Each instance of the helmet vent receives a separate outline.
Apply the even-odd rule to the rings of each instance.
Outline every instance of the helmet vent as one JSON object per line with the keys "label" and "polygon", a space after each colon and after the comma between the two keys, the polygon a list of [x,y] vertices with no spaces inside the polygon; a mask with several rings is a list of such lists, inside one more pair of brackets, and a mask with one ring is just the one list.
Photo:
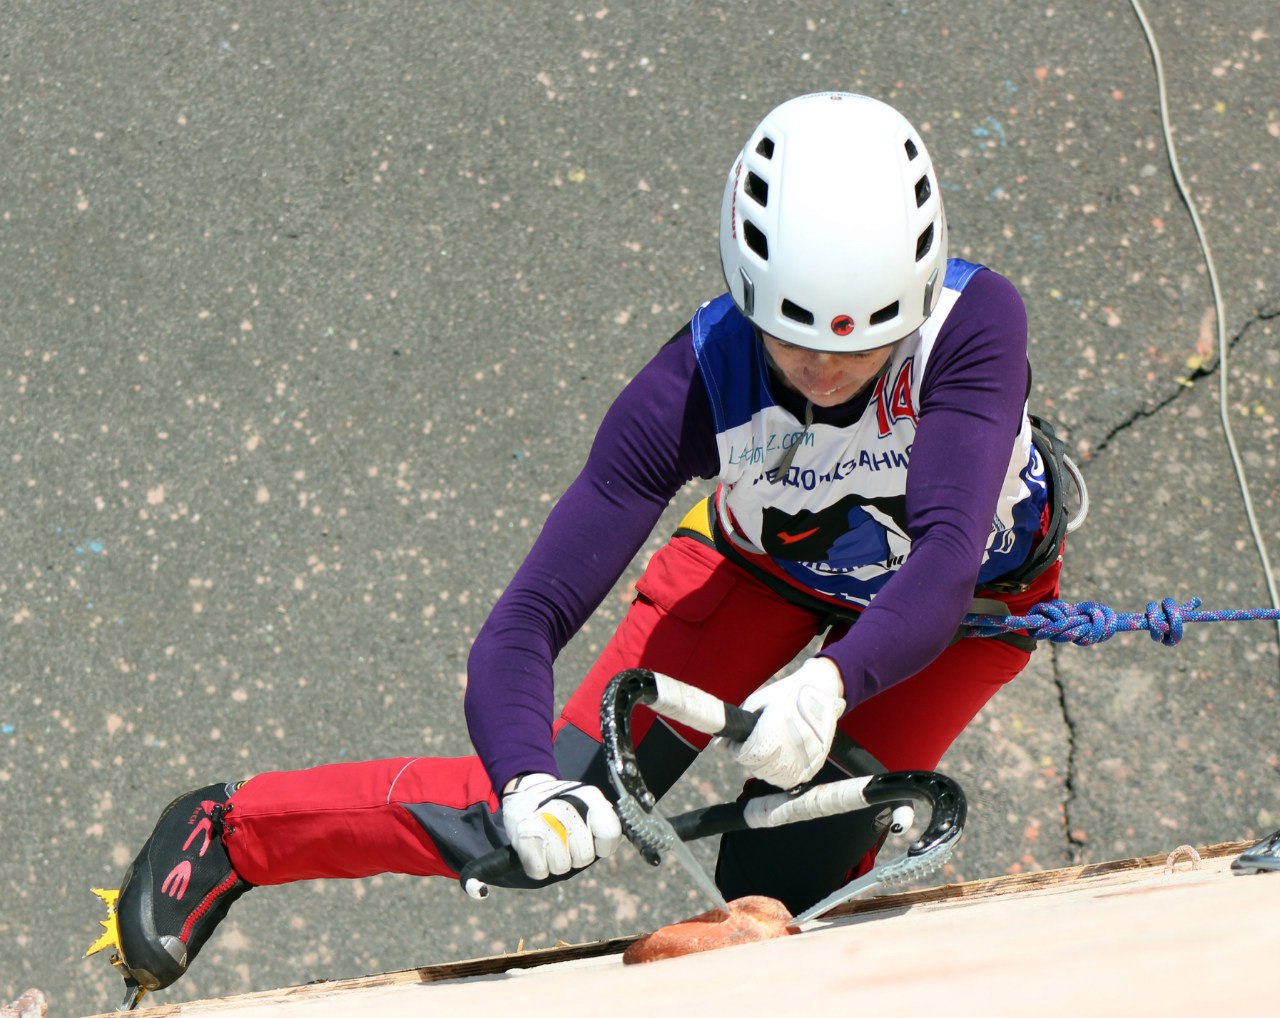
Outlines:
{"label": "helmet vent", "polygon": [[932,222],[920,235],[917,241],[915,260],[919,263],[932,248],[934,229]]}
{"label": "helmet vent", "polygon": [[786,317],[803,325],[813,325],[814,321],[814,314],[808,310],[797,305],[788,299],[783,299],[781,307],[781,313]]}
{"label": "helmet vent", "polygon": [[909,137],[904,144],[904,149],[909,160],[913,160],[917,157],[918,153],[917,147]]}
{"label": "helmet vent", "polygon": [[774,152],[774,143],[772,139],[767,136],[763,136],[756,147],[756,152],[767,160],[772,159]]}
{"label": "helmet vent", "polygon": [[899,310],[899,302],[896,301],[872,313],[868,321],[869,325],[875,325],[890,321],[898,316]]}
{"label": "helmet vent", "polygon": [[768,207],[768,183],[755,173],[749,172],[744,188],[746,194],[754,200],[762,207]]}
{"label": "helmet vent", "polygon": [[747,246],[764,261],[768,261],[769,255],[767,237],[749,220],[743,219],[743,233]]}
{"label": "helmet vent", "polygon": [[917,208],[922,207],[928,200],[931,195],[931,187],[927,176],[921,176],[917,181],[915,185],[915,195]]}

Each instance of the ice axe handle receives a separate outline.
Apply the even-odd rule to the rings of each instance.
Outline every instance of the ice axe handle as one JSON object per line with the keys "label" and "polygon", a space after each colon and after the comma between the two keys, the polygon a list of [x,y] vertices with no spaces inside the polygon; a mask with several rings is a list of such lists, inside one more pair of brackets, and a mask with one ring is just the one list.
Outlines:
{"label": "ice axe handle", "polygon": [[[700,689],[647,669],[634,668],[621,671],[612,678],[604,690],[601,705],[601,733],[610,779],[620,800],[632,799],[644,812],[653,812],[657,799],[646,785],[638,765],[632,732],[632,711],[643,704],[659,715],[705,734],[741,741],[750,735],[758,715],[726,702]],[[638,845],[649,862],[657,864],[657,854]]]}
{"label": "ice axe handle", "polygon": [[753,731],[759,716],[758,712],[748,711],[738,706],[728,703],[724,703],[725,717],[725,727],[718,734],[731,741],[741,742],[746,740]]}
{"label": "ice axe handle", "polygon": [[[927,801],[931,807],[931,815],[925,830],[910,847],[899,868],[909,860],[936,858],[942,862],[957,839],[966,821],[966,799],[960,786],[947,776],[933,771],[883,773],[840,783],[860,786],[859,798],[865,805],[886,805],[913,799]],[[746,816],[747,802],[740,801],[702,807],[669,819],[679,840],[689,841],[752,827]],[[508,844],[464,864],[458,877],[466,893],[473,898],[482,899],[488,896],[488,882],[520,870],[519,858],[514,848]],[[799,799],[780,793],[769,798],[768,802],[756,801],[757,809],[777,799],[779,810],[799,805]],[[746,717],[740,720],[748,734],[756,716],[732,707]],[[835,811],[857,808],[857,802],[852,802]]]}
{"label": "ice axe handle", "polygon": [[[459,880],[464,890],[470,897],[479,900],[487,897],[489,892],[488,882],[502,876],[520,872],[522,867],[518,854],[514,846],[508,844],[494,849],[484,855],[469,861],[459,870]],[[571,801],[585,821],[587,814],[586,806],[578,800]]]}
{"label": "ice axe handle", "polygon": [[[638,704],[648,705],[655,713],[700,732],[740,743],[750,736],[760,714],[721,700],[710,693],[667,676],[644,669],[633,669],[620,673],[612,680],[604,695],[602,709],[602,728],[608,729],[610,712],[618,728],[625,731],[629,743],[629,719],[632,708]],[[606,729],[606,742],[610,736]]]}
{"label": "ice axe handle", "polygon": [[485,899],[489,893],[488,883],[497,878],[522,869],[519,857],[514,847],[506,844],[468,862],[459,870],[459,880],[466,894],[477,900]]}

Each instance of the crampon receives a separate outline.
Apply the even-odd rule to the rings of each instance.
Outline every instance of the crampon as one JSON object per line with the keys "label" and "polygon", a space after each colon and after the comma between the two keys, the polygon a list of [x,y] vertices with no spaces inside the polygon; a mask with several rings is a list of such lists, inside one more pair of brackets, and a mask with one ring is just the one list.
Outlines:
{"label": "crampon", "polygon": [[107,909],[107,918],[98,922],[104,929],[102,933],[86,952],[85,958],[109,948],[113,949],[110,963],[122,972],[126,985],[126,995],[119,1010],[126,1011],[134,1009],[139,1003],[147,991],[132,975],[122,959],[116,905],[119,895],[119,889],[91,888],[92,893],[102,900]]}

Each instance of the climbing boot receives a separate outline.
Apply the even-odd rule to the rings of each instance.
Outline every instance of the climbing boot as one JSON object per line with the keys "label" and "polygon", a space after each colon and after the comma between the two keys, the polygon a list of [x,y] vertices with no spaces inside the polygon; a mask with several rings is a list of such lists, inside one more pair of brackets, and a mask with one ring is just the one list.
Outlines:
{"label": "climbing boot", "polygon": [[237,898],[252,887],[234,871],[222,841],[223,835],[232,832],[234,804],[227,801],[242,783],[212,785],[176,798],[162,813],[152,833],[125,874],[119,891],[93,889],[108,906],[108,919],[101,922],[105,931],[87,954],[111,947],[116,951],[111,962],[123,971],[127,993],[121,1010],[132,1010],[146,992],[166,988],[182,975]]}

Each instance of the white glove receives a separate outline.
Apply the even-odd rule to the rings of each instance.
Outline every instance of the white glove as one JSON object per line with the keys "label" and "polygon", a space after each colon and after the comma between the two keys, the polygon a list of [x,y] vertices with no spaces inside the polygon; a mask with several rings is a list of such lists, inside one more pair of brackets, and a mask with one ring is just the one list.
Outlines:
{"label": "white glove", "polygon": [[782,789],[790,789],[813,777],[821,767],[830,749],[838,720],[844,712],[843,683],[838,667],[829,658],[812,657],[791,674],[755,692],[744,701],[743,708],[752,711],[763,709],[752,733],[744,742],[728,742],[727,747],[738,762],[754,776]]}
{"label": "white glove", "polygon": [[596,859],[610,856],[621,842],[622,830],[616,811],[598,787],[579,782],[562,780],[546,773],[529,773],[508,784],[502,800],[504,829],[529,877],[538,880],[586,866]]}

